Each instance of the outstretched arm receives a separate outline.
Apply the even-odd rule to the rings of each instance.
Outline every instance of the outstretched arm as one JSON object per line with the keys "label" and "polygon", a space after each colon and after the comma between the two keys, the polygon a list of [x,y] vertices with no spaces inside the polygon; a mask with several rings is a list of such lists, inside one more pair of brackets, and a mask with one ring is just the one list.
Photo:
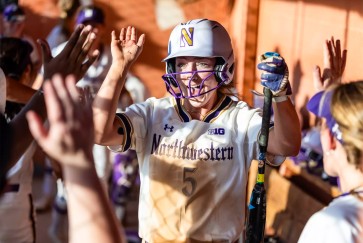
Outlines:
{"label": "outstretched arm", "polygon": [[44,92],[46,105],[48,114],[49,128],[44,127],[42,120],[34,111],[29,111],[27,115],[30,130],[35,139],[45,152],[54,159],[61,162],[62,172],[68,196],[70,242],[126,242],[120,231],[120,227],[112,210],[109,201],[98,177],[96,172],[92,153],[94,130],[93,126],[91,102],[87,96],[81,96],[76,87],[74,77],[68,76],[65,84],[60,75],[53,77],[52,81],[44,84]]}
{"label": "outstretched arm", "polygon": [[[79,25],[72,35],[67,45],[61,53],[54,58],[51,56],[48,44],[44,41],[40,41],[42,49],[44,65],[44,78],[45,80],[54,74],[59,73],[63,76],[70,74],[75,74],[79,79],[98,56],[98,51],[89,55],[89,51],[94,39],[94,33],[91,32],[91,27],[86,27]],[[29,110],[33,110],[43,118],[44,120],[46,116],[46,111],[44,102],[44,98],[41,91],[37,91],[32,97],[25,107],[21,111],[7,126],[0,134],[5,134],[6,139],[5,144],[8,144],[8,148],[4,161],[0,161],[0,177],[4,175],[8,169],[12,167],[13,164],[17,162],[21,155],[22,155],[33,139],[29,131],[25,115]]]}
{"label": "outstretched arm", "polygon": [[122,28],[118,39],[114,31],[112,33],[111,47],[112,57],[112,64],[109,71],[96,96],[93,103],[93,115],[95,127],[95,142],[99,144],[108,145],[121,145],[123,135],[118,132],[120,126],[115,116],[118,101],[125,82],[126,76],[131,66],[140,54],[142,50],[145,39],[145,35],[143,34],[138,38],[135,28],[130,26],[126,29]]}

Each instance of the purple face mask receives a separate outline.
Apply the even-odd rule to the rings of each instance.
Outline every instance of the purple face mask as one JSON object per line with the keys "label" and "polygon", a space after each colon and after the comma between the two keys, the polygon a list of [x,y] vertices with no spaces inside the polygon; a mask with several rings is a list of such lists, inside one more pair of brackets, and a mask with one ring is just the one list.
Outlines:
{"label": "purple face mask", "polygon": [[[227,74],[223,71],[219,71],[212,70],[208,71],[202,71],[182,72],[168,73],[163,75],[162,77],[166,85],[167,90],[173,97],[178,98],[193,98],[198,97],[217,89],[225,83],[228,79]],[[202,92],[203,87],[205,82],[208,82],[208,80],[212,75],[216,75],[217,73],[221,73],[222,75],[220,76],[225,77],[225,78],[219,82],[218,81],[218,85],[209,90],[205,91]],[[178,81],[177,82],[176,76],[182,74],[192,74],[188,82],[187,89],[187,93],[183,92],[182,88]],[[202,81],[199,85],[196,85],[192,86],[192,82],[197,74],[198,73],[209,73],[209,75],[205,78]]]}

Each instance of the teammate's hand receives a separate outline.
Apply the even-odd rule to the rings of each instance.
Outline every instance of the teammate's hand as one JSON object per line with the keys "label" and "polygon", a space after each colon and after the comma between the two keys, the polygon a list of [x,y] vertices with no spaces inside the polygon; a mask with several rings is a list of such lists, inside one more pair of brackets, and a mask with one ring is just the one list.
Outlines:
{"label": "teammate's hand", "polygon": [[284,60],[278,53],[272,52],[267,52],[260,56],[260,62],[257,66],[258,69],[263,71],[261,75],[261,85],[271,90],[272,94],[275,96],[291,95],[291,88],[288,77],[289,73],[288,68]]}
{"label": "teammate's hand", "polygon": [[112,31],[111,49],[113,61],[113,64],[131,65],[138,57],[142,51],[145,40],[145,35],[143,34],[138,38],[137,33],[135,27],[129,26],[126,28],[122,28],[120,32],[119,38],[117,39],[115,31]]}
{"label": "teammate's hand", "polygon": [[44,83],[44,92],[45,100],[48,116],[49,128],[46,128],[38,115],[33,111],[27,112],[27,118],[30,130],[34,138],[41,147],[49,156],[58,161],[63,165],[69,165],[75,167],[90,168],[92,165],[88,161],[93,161],[92,156],[92,149],[94,141],[94,131],[91,104],[89,97],[81,96],[75,85],[75,78],[72,76],[67,76],[65,82],[60,75],[56,75],[49,81]]}
{"label": "teammate's hand", "polygon": [[315,66],[313,73],[313,77],[314,85],[317,90],[323,90],[333,84],[340,84],[345,69],[347,56],[347,50],[341,51],[340,39],[334,41],[334,37],[331,37],[331,40],[326,40],[324,44],[324,65],[323,74],[321,74],[320,66]]}
{"label": "teammate's hand", "polygon": [[76,29],[72,34],[69,40],[64,48],[58,55],[53,58],[48,44],[45,40],[39,39],[38,42],[41,47],[44,69],[44,80],[50,79],[53,75],[59,73],[63,78],[71,74],[75,76],[77,80],[81,79],[92,64],[99,56],[99,51],[95,50],[93,53],[89,53],[92,45],[96,37],[96,34],[92,32],[92,27],[88,26],[78,25]]}

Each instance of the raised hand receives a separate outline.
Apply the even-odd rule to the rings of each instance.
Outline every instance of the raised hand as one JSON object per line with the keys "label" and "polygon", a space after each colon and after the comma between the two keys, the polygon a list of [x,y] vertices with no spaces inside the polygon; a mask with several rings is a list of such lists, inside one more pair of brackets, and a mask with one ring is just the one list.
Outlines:
{"label": "raised hand", "polygon": [[94,142],[94,130],[90,96],[89,92],[86,97],[80,93],[75,85],[75,76],[67,76],[65,81],[61,75],[55,75],[51,80],[44,83],[44,89],[45,101],[48,114],[49,128],[47,129],[43,124],[39,116],[33,111],[27,112],[27,118],[30,130],[34,138],[46,153],[61,164],[61,169],[68,195],[67,203],[69,211],[69,237],[71,242],[78,242],[82,241],[91,242],[126,242],[124,235],[121,233],[122,227],[117,221],[96,172],[93,157],[92,150]]}
{"label": "raised hand", "polygon": [[44,80],[50,79],[53,75],[57,73],[64,77],[71,74],[75,76],[76,80],[81,79],[85,73],[92,64],[97,58],[99,54],[99,50],[95,50],[93,53],[89,53],[93,42],[96,37],[95,33],[92,32],[92,26],[87,26],[79,25],[73,33],[70,38],[63,50],[59,54],[53,58],[48,44],[45,40],[37,40],[41,47],[44,67]]}
{"label": "raised hand", "polygon": [[138,57],[142,51],[145,40],[145,36],[143,33],[138,39],[137,33],[135,27],[128,26],[127,28],[122,28],[120,32],[119,39],[117,39],[115,31],[112,31],[111,50],[113,59],[113,63],[125,65],[131,65]]}
{"label": "raised hand", "polygon": [[277,96],[283,96],[291,94],[291,87],[289,81],[289,73],[288,68],[284,60],[278,53],[274,52],[267,52],[260,56],[260,62],[257,66],[258,69],[262,71],[261,78],[261,85],[271,90],[272,94],[276,97]]}
{"label": "raised hand", "polygon": [[29,124],[29,128],[34,138],[42,148],[49,156],[58,161],[63,165],[68,165],[80,167],[91,166],[81,162],[86,161],[92,161],[92,149],[94,137],[94,131],[92,115],[91,102],[88,96],[82,95],[77,89],[75,85],[75,80],[74,76],[67,76],[65,82],[60,75],[55,75],[50,82],[44,83],[44,92],[49,124],[49,128],[46,128],[38,115],[33,111],[27,112],[27,119]]}
{"label": "raised hand", "polygon": [[324,65],[323,74],[321,74],[321,70],[319,66],[315,66],[313,73],[313,77],[314,85],[317,90],[323,90],[330,86],[330,85],[337,84],[341,83],[342,76],[344,72],[346,64],[347,54],[347,50],[341,50],[340,40],[338,38],[335,42],[332,36],[331,39],[325,41],[323,51],[324,49]]}

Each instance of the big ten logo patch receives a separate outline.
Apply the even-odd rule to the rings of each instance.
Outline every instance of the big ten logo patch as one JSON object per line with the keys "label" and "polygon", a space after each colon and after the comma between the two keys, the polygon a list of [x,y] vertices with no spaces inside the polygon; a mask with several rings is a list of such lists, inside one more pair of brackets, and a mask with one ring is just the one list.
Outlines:
{"label": "big ten logo patch", "polygon": [[181,47],[185,47],[187,43],[188,46],[193,46],[194,29],[194,27],[189,27],[191,28],[182,28],[181,31],[181,36],[180,45]]}
{"label": "big ten logo patch", "polygon": [[224,135],[225,133],[225,129],[223,128],[215,128],[213,129],[208,129],[208,135]]}

